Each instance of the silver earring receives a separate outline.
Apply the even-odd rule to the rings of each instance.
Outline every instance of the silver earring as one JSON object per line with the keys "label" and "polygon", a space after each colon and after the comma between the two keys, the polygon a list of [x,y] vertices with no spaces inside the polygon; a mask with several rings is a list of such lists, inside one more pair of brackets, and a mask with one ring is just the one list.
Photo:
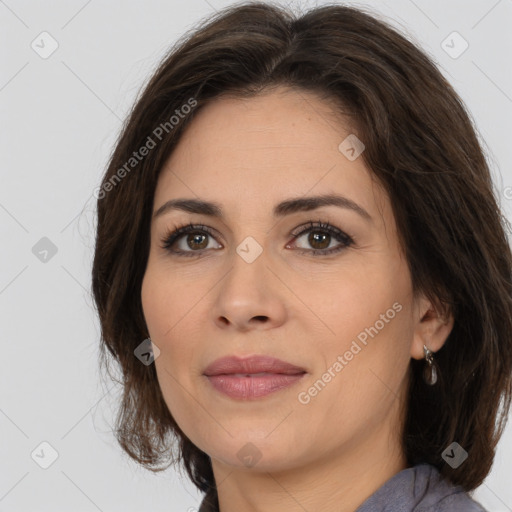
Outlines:
{"label": "silver earring", "polygon": [[426,384],[431,386],[436,384],[438,375],[438,369],[436,364],[433,358],[433,352],[431,351],[424,344],[424,355],[427,363],[424,368],[423,374],[423,378]]}

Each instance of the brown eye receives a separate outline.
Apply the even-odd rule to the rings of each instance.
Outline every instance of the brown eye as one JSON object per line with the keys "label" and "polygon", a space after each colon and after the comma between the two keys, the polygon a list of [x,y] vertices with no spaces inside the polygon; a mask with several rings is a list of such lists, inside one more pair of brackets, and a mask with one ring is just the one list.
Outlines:
{"label": "brown eye", "polygon": [[[309,249],[303,247],[299,247],[300,252],[307,254],[320,255],[328,255],[342,250],[352,245],[354,241],[351,237],[342,231],[328,223],[321,223],[323,222],[314,223],[310,221],[307,228],[294,235],[294,241],[298,240],[307,234],[307,244],[313,249]],[[337,246],[329,248],[330,244],[334,241],[340,242]]]}
{"label": "brown eye", "polygon": [[212,230],[206,226],[190,224],[176,229],[172,232],[167,234],[161,241],[162,243],[161,247],[174,255],[185,256],[194,256],[198,255],[208,248],[209,242],[215,240]]}
{"label": "brown eye", "polygon": [[208,235],[202,234],[189,234],[187,237],[186,242],[188,246],[192,249],[205,249],[208,244],[207,239]]}
{"label": "brown eye", "polygon": [[[310,231],[308,238],[308,242],[313,248],[322,250],[328,247],[331,238],[330,234],[323,233],[319,234],[319,231]],[[326,242],[327,239],[327,244]]]}

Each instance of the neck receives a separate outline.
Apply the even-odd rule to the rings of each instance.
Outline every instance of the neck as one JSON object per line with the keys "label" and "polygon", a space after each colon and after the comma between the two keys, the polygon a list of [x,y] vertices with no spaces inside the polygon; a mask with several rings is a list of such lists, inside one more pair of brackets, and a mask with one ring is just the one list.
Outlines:
{"label": "neck", "polygon": [[390,442],[397,435],[395,430],[377,425],[374,432],[365,431],[363,438],[358,441],[354,439],[336,451],[330,451],[308,464],[281,471],[255,471],[257,466],[251,469],[228,466],[216,459],[212,459],[213,472],[217,483],[220,512],[275,512],[285,510],[292,512],[303,512],[307,510],[321,510],[325,512],[354,512],[365,500],[394,475],[407,467],[406,461],[398,442]]}

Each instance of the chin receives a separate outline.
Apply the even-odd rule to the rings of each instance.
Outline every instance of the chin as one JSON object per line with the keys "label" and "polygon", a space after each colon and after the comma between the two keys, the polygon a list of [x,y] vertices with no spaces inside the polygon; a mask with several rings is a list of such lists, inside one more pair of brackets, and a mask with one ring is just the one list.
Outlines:
{"label": "chin", "polygon": [[[296,455],[297,443],[293,441],[294,436],[289,432],[284,431],[278,434],[271,429],[262,434],[262,430],[253,431],[249,428],[241,428],[243,435],[223,436],[222,440],[210,440],[209,446],[201,449],[211,456],[226,465],[238,468],[245,468],[255,471],[277,471],[289,469],[296,464],[290,454]],[[274,429],[278,423],[274,423]]]}

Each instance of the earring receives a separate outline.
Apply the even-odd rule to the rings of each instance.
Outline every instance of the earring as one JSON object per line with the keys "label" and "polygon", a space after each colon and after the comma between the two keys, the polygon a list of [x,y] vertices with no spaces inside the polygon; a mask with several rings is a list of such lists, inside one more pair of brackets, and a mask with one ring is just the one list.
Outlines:
{"label": "earring", "polygon": [[431,351],[424,344],[424,353],[427,364],[425,365],[423,373],[423,378],[426,384],[430,385],[430,386],[434,385],[437,381],[438,371],[437,365],[433,358],[433,352]]}

